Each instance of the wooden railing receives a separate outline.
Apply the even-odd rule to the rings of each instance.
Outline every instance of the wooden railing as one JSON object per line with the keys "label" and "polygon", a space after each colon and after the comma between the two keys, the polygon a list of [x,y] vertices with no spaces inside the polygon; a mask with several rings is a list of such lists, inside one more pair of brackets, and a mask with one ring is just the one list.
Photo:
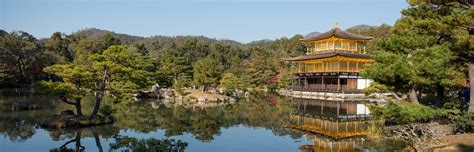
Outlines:
{"label": "wooden railing", "polygon": [[359,93],[362,91],[360,90],[347,88],[347,85],[341,85],[341,88],[338,89],[337,85],[331,85],[327,84],[323,85],[321,84],[315,84],[317,85],[305,86],[307,87],[301,86],[294,86],[293,89],[294,91],[298,91],[317,92],[324,92],[343,93]]}

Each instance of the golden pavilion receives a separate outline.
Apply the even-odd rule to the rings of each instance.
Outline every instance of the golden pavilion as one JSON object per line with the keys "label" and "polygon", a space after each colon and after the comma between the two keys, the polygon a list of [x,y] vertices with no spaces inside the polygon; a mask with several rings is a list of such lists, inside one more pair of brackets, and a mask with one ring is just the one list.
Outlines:
{"label": "golden pavilion", "polygon": [[301,41],[307,45],[307,53],[304,55],[287,59],[293,66],[293,72],[296,76],[293,91],[299,91],[322,92],[349,93],[358,92],[369,85],[370,80],[362,78],[359,74],[364,68],[364,65],[373,62],[370,57],[366,53],[366,45],[373,37],[364,36],[351,33],[340,29],[337,25],[329,31],[322,33],[311,33],[305,36]]}

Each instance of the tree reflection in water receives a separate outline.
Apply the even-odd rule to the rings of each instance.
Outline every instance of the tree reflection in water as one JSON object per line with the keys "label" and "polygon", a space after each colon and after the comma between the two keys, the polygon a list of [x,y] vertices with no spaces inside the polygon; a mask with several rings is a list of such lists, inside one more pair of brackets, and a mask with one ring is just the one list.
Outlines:
{"label": "tree reflection in water", "polygon": [[[102,152],[103,150],[102,145],[100,139],[100,137],[107,139],[115,137],[119,134],[119,129],[110,125],[109,126],[93,127],[73,129],[57,130],[49,130],[51,136],[53,140],[60,140],[62,135],[64,139],[70,139],[63,144],[58,148],[54,148],[49,151],[54,152],[63,152],[75,151],[77,152],[84,151],[87,149],[81,143],[81,139],[84,138],[89,137],[93,137],[96,145],[97,149],[89,149],[89,150]],[[68,145],[73,144],[71,143],[75,143],[73,148],[69,148]]]}
{"label": "tree reflection in water", "polygon": [[[272,131],[274,135],[281,136],[289,136],[293,139],[300,139],[304,133],[284,128],[284,126],[290,124],[289,115],[293,110],[289,101],[282,97],[265,94],[256,94],[245,100],[241,100],[235,104],[226,106],[207,108],[185,108],[181,106],[173,106],[169,108],[160,105],[158,109],[153,108],[150,102],[139,102],[131,105],[117,104],[112,101],[105,100],[104,103],[113,107],[116,112],[113,115],[117,121],[113,125],[79,129],[68,129],[48,130],[52,141],[65,141],[56,147],[49,150],[54,151],[102,151],[102,146],[108,149],[110,143],[122,139],[120,131],[130,130],[134,132],[148,134],[160,130],[164,131],[165,139],[172,136],[177,136],[189,133],[196,139],[202,142],[210,142],[217,136],[221,134],[221,129],[239,126],[253,128],[264,128]],[[46,120],[51,115],[58,114],[62,111],[70,108],[69,106],[56,101],[56,97],[51,97],[45,96],[41,98],[37,95],[31,95],[28,100],[37,100],[44,105],[40,105],[41,109],[34,111],[24,111],[14,113],[2,106],[0,118],[0,133],[8,137],[11,141],[18,142],[25,141],[30,138],[40,130],[39,125],[42,120]],[[96,140],[96,146],[90,147],[80,140],[89,137]],[[16,100],[11,98],[1,97],[5,100],[1,103],[9,103]],[[90,109],[86,101],[84,107],[85,110]],[[137,137],[137,143],[141,143],[143,140]],[[107,140],[107,143],[101,144],[101,140]],[[128,148],[123,146],[121,149]],[[148,143],[145,139],[143,142]],[[151,142],[156,142],[157,139]]]}
{"label": "tree reflection in water", "polygon": [[182,142],[181,140],[167,139],[157,139],[153,138],[147,139],[138,139],[134,137],[130,137],[127,136],[123,137],[117,137],[116,139],[116,143],[109,144],[111,145],[111,149],[109,150],[121,150],[130,151],[128,150],[139,152],[183,152],[188,145],[188,143],[186,142]]}
{"label": "tree reflection in water", "polygon": [[[113,107],[118,110],[114,116],[118,120],[114,125],[124,129],[132,129],[139,132],[148,133],[160,129],[164,129],[166,137],[182,135],[185,133],[191,133],[197,139],[204,142],[212,141],[216,135],[220,135],[222,128],[228,128],[234,126],[241,125],[251,127],[259,127],[269,129],[276,135],[282,136],[289,135],[294,139],[301,138],[303,133],[282,128],[290,122],[289,115],[293,110],[289,102],[281,102],[286,99],[281,97],[273,98],[270,102],[268,97],[273,95],[258,94],[251,97],[248,101],[242,100],[233,105],[209,108],[185,108],[181,106],[176,106],[169,108],[160,105],[158,109],[154,109],[149,103],[142,103],[126,106],[117,106]],[[278,102],[274,100],[282,100]]]}

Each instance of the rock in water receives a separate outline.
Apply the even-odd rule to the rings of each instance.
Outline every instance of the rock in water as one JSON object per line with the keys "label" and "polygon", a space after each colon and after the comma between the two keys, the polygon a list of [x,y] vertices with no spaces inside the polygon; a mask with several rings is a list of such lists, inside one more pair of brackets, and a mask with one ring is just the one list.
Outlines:
{"label": "rock in water", "polygon": [[152,86],[151,91],[152,92],[156,94],[159,94],[160,92],[160,88],[159,84],[156,83],[156,84]]}
{"label": "rock in water", "polygon": [[14,103],[14,109],[12,110],[28,110],[28,102],[23,100],[19,100]]}

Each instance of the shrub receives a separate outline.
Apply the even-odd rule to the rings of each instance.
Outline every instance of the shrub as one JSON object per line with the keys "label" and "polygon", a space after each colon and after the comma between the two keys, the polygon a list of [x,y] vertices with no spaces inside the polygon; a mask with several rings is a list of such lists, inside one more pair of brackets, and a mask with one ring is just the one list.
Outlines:
{"label": "shrub", "polygon": [[431,108],[427,106],[417,104],[407,103],[397,103],[389,102],[388,104],[384,105],[370,105],[369,107],[374,117],[381,119],[391,119],[395,120],[398,124],[405,124],[413,122],[422,122],[429,121],[433,119],[441,117],[443,113],[436,109]]}
{"label": "shrub", "polygon": [[373,116],[378,119],[395,120],[397,124],[406,124],[416,122],[426,122],[434,120],[440,120],[445,122],[449,122],[453,129],[453,132],[457,133],[474,132],[474,122],[473,117],[474,115],[467,112],[462,112],[459,108],[463,107],[453,102],[448,102],[444,106],[445,108],[436,109],[426,106],[417,104],[407,103],[396,103],[390,102],[385,105],[377,105],[373,104],[369,105],[371,111]]}
{"label": "shrub", "polygon": [[473,114],[469,113],[460,113],[462,114],[452,115],[450,117],[451,123],[452,129],[453,127],[453,132],[458,133],[474,132],[474,125]]}
{"label": "shrub", "polygon": [[100,109],[100,113],[104,115],[105,116],[110,116],[115,110],[114,111],[110,105],[103,105]]}

